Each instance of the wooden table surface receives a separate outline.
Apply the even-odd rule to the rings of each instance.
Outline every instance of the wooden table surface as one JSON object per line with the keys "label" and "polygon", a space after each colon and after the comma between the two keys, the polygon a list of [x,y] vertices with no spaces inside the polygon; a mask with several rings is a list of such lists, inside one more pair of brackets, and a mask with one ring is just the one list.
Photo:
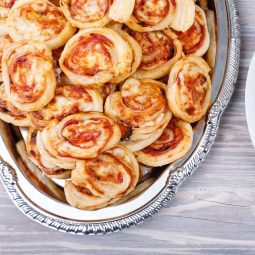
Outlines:
{"label": "wooden table surface", "polygon": [[191,178],[184,183],[173,201],[158,214],[141,225],[132,228],[115,234],[93,237],[68,235],[46,228],[35,223],[21,213],[13,204],[7,195],[2,185],[0,184],[0,255],[29,254],[94,254],[114,255],[119,254],[201,254],[255,254],[255,152],[250,140],[247,128],[244,105],[246,76],[251,58],[255,49],[255,0],[238,0],[241,23],[242,37],[241,62],[240,73],[234,96],[223,118],[216,143],[207,159]]}

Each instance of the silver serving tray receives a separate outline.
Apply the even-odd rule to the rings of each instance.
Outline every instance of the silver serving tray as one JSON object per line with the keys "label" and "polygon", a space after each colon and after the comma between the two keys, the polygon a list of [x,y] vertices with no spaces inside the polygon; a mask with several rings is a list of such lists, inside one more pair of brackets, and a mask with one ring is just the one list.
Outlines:
{"label": "silver serving tray", "polygon": [[234,0],[212,0],[210,4],[217,14],[218,37],[217,48],[217,59],[213,79],[213,85],[212,106],[206,118],[198,123],[195,128],[195,138],[192,150],[185,158],[168,167],[155,169],[145,174],[144,179],[149,175],[154,177],[153,183],[146,189],[127,201],[102,209],[94,211],[83,211],[72,207],[65,202],[62,185],[56,181],[52,181],[46,177],[28,161],[21,157],[16,148],[16,144],[22,137],[20,131],[11,125],[0,122],[0,176],[3,184],[14,203],[22,212],[35,221],[45,226],[61,231],[74,234],[96,234],[114,232],[140,223],[157,212],[171,200],[184,180],[191,175],[204,159],[215,140],[221,117],[231,98],[237,78],[240,56],[240,35],[238,13],[235,5]]}

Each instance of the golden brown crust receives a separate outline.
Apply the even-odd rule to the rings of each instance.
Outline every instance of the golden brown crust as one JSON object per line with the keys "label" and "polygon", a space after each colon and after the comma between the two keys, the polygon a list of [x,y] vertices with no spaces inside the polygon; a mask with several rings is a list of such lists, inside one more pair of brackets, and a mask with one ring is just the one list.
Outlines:
{"label": "golden brown crust", "polygon": [[18,0],[14,5],[11,10],[7,20],[8,28],[8,32],[14,41],[27,40],[33,40],[42,41],[46,43],[50,49],[56,49],[64,45],[71,36],[75,33],[76,29],[74,28],[68,23],[59,7],[46,0]]}
{"label": "golden brown crust", "polygon": [[72,38],[69,41],[66,45],[60,59],[60,67],[66,75],[74,84],[88,86],[105,83],[110,81],[115,77],[120,76],[124,76],[130,73],[132,69],[133,54],[129,44],[114,30],[107,28],[88,28],[81,31]]}
{"label": "golden brown crust", "polygon": [[21,110],[28,111],[33,111],[40,110],[51,101],[54,96],[56,84],[56,79],[53,64],[52,55],[50,50],[45,43],[37,42],[28,42],[20,41],[13,44],[4,51],[2,62],[2,67],[3,79],[5,86],[7,96],[12,104]]}
{"label": "golden brown crust", "polygon": [[68,21],[74,26],[79,28],[82,29],[93,27],[102,27],[106,25],[110,20],[109,15],[110,8],[111,6],[112,0],[98,0],[94,1],[88,0],[90,1],[84,0],[60,0],[60,5],[63,12]]}
{"label": "golden brown crust", "polygon": [[30,129],[26,140],[26,146],[28,154],[28,156],[33,163],[41,169],[48,177],[60,179],[65,179],[70,177],[71,171],[75,166],[75,164],[61,164],[61,162],[58,162],[58,159],[52,156],[45,148],[41,140],[40,134],[36,130]]}
{"label": "golden brown crust", "polygon": [[9,100],[6,94],[5,90],[4,85],[1,85],[0,88],[0,119],[8,123],[18,126],[26,127],[31,125],[27,112],[22,111],[15,107]]}
{"label": "golden brown crust", "polygon": [[123,23],[128,22],[133,12],[135,4],[135,0],[113,0],[113,3],[110,9],[110,11],[109,15],[111,19],[117,22]]}
{"label": "golden brown crust", "polygon": [[187,154],[190,149],[192,145],[193,137],[193,133],[191,125],[188,123],[172,118],[160,138],[155,142],[144,149],[135,153],[138,161],[139,162],[149,166],[156,167],[165,165],[173,162],[181,158]]}
{"label": "golden brown crust", "polygon": [[80,112],[85,112],[94,111],[103,112],[103,100],[101,96],[98,91],[94,90],[90,90],[85,88],[72,85],[61,85],[63,86],[58,85],[56,89],[55,95],[52,101],[45,107],[42,110],[29,113],[29,116],[33,125],[37,129],[41,129],[48,125],[49,121],[54,119],[61,120],[69,115],[74,114]]}
{"label": "golden brown crust", "polygon": [[173,20],[170,25],[170,27],[177,31],[185,32],[186,31],[191,27],[194,22],[195,16],[195,1],[193,0],[175,0],[176,2],[175,15]]}
{"label": "golden brown crust", "polygon": [[175,116],[187,122],[192,123],[197,121],[201,119],[206,113],[210,105],[211,95],[211,79],[209,75],[210,70],[211,70],[207,63],[200,57],[189,56],[182,59],[175,64],[172,69],[170,73],[167,92],[168,101],[170,109]]}
{"label": "golden brown crust", "polygon": [[71,115],[60,121],[55,120],[51,121],[47,127],[43,131],[43,136],[42,138],[46,148],[53,156],[62,158],[63,161],[65,159],[74,160],[93,158],[105,151],[110,149],[118,144],[121,136],[120,130],[117,124],[112,119],[101,113],[97,112],[90,112],[86,113],[80,113]]}
{"label": "golden brown crust", "polygon": [[118,146],[108,151],[101,154],[96,158],[84,161],[77,162],[76,168],[72,173],[71,181],[67,181],[65,187],[65,193],[67,200],[72,206],[85,210],[93,210],[101,208],[113,203],[131,192],[135,187],[138,181],[139,175],[139,167],[134,155],[123,146]]}
{"label": "golden brown crust", "polygon": [[193,24],[187,31],[183,32],[175,32],[178,38],[181,42],[183,47],[183,51],[185,55],[203,56],[207,51],[209,47],[210,41],[207,24],[206,17],[204,11],[198,6],[196,6],[196,13],[195,20]]}
{"label": "golden brown crust", "polygon": [[167,102],[164,94],[166,87],[164,84],[153,80],[138,80],[131,78],[122,85],[120,92],[113,92],[107,99],[105,105],[105,113],[117,121],[120,126],[122,133],[122,143],[132,151],[139,151],[155,141],[162,133],[167,124],[171,118],[171,114],[168,109]]}
{"label": "golden brown crust", "polygon": [[131,66],[130,71],[125,74],[114,77],[111,81],[111,83],[118,84],[116,83],[120,83],[124,81],[137,71],[138,68],[142,60],[142,50],[138,42],[126,32],[123,30],[116,28],[116,30],[121,36],[129,45],[129,46],[132,51],[132,62]]}
{"label": "golden brown crust", "polygon": [[136,0],[132,16],[126,24],[133,30],[140,32],[156,31],[161,30],[167,28],[171,24],[174,19],[177,6],[176,5],[176,0]]}
{"label": "golden brown crust", "polygon": [[181,42],[177,39],[176,35],[167,29],[166,29],[161,31],[148,32],[142,33],[134,31],[130,32],[131,36],[138,42],[142,49],[142,61],[133,77],[139,79],[158,79],[168,75],[174,63],[180,59],[182,55],[182,47]]}
{"label": "golden brown crust", "polygon": [[206,54],[205,58],[207,62],[211,68],[214,68],[216,59],[217,51],[217,27],[216,23],[215,14],[212,10],[207,10],[206,13],[207,22],[209,35],[210,37],[210,43],[208,51]]}

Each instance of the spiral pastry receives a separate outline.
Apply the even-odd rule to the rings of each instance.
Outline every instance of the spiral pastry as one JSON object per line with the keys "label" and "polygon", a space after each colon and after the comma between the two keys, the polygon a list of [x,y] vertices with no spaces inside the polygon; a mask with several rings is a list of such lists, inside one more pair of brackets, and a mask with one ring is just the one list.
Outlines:
{"label": "spiral pastry", "polygon": [[54,119],[61,120],[66,116],[80,112],[85,112],[94,111],[103,112],[103,100],[101,96],[98,91],[94,90],[89,90],[85,88],[72,85],[65,85],[61,86],[57,86],[55,96],[53,99],[46,107],[39,111],[31,112],[29,115],[32,123],[36,129],[40,129],[46,127],[49,123],[49,121]]}
{"label": "spiral pastry", "polygon": [[12,43],[12,41],[11,37],[7,34],[2,34],[4,35],[0,35],[0,83],[2,80],[2,58],[4,50]]}
{"label": "spiral pastry", "polygon": [[186,31],[191,27],[194,22],[195,18],[195,1],[193,0],[175,0],[176,3],[175,16],[171,24],[170,23],[170,27],[177,31],[185,32]]}
{"label": "spiral pastry", "polygon": [[161,30],[167,28],[173,21],[175,17],[176,9],[177,8],[176,3],[177,0],[135,0],[134,9],[132,15],[129,20],[126,24],[133,30],[140,32],[144,32]]}
{"label": "spiral pastry", "polygon": [[9,14],[7,22],[8,24],[8,31],[10,35],[14,41],[27,40],[33,40],[42,41],[46,43],[51,49],[56,49],[64,45],[70,37],[72,37],[76,30],[68,23],[59,7],[46,0],[20,0],[15,3]]}
{"label": "spiral pastry", "polygon": [[182,54],[182,47],[181,43],[177,38],[175,34],[166,29],[161,31],[149,32],[142,33],[133,31],[129,34],[138,42],[142,49],[142,61],[133,77],[140,79],[157,79],[169,74],[171,68],[175,62],[181,58]]}
{"label": "spiral pastry", "polygon": [[137,71],[138,68],[142,60],[142,50],[140,46],[137,41],[126,32],[120,29],[116,28],[116,30],[121,36],[129,45],[131,50],[132,50],[132,63],[130,71],[127,73],[126,74],[115,77],[111,80],[111,82],[116,84],[124,81]]}
{"label": "spiral pastry", "polygon": [[182,59],[175,64],[172,69],[170,73],[168,87],[167,92],[167,96],[170,109],[175,116],[187,122],[192,123],[197,121],[201,119],[206,113],[210,105],[211,95],[211,80],[209,74],[210,68],[206,62],[200,57],[189,56]]}
{"label": "spiral pastry", "polygon": [[51,121],[47,127],[43,131],[42,138],[46,148],[54,157],[61,157],[64,161],[64,158],[71,160],[94,158],[100,153],[110,149],[117,145],[121,137],[120,127],[110,118],[99,112],[90,112],[88,113],[80,113],[69,116],[60,121],[56,120]]}
{"label": "spiral pastry", "polygon": [[113,0],[113,3],[110,9],[110,11],[109,15],[111,19],[117,22],[123,23],[128,22],[133,12],[135,4],[135,0]]}
{"label": "spiral pastry", "polygon": [[28,156],[32,162],[42,170],[48,177],[60,179],[65,179],[70,177],[71,171],[71,170],[75,168],[75,163],[65,163],[51,155],[45,148],[44,144],[43,144],[41,136],[41,132],[38,132],[32,129],[30,129],[26,140],[26,146],[28,154]]}
{"label": "spiral pastry", "polygon": [[74,26],[82,29],[86,28],[95,27],[102,27],[106,25],[110,20],[109,15],[109,11],[111,6],[112,0],[60,0],[60,5],[63,12],[68,21]]}
{"label": "spiral pastry", "polygon": [[216,19],[214,11],[210,10],[207,10],[206,12],[206,16],[208,31],[210,39],[210,42],[208,50],[205,56],[205,59],[211,68],[214,68],[216,60],[217,50],[217,28]]}
{"label": "spiral pastry", "polygon": [[176,32],[176,34],[181,42],[183,47],[183,51],[185,55],[203,56],[207,51],[209,47],[210,41],[208,30],[206,17],[204,11],[198,6],[196,6],[196,13],[195,20],[192,26],[185,32]]}
{"label": "spiral pastry", "polygon": [[0,88],[0,119],[8,123],[14,124],[16,126],[21,126],[23,127],[30,126],[30,122],[26,112],[21,111],[18,109],[12,104],[10,102],[7,96],[6,95],[5,89],[3,85],[1,85]]}
{"label": "spiral pastry", "polygon": [[66,181],[65,188],[64,187],[66,198],[68,203],[77,208],[85,210],[95,210],[106,206],[115,202],[132,191],[135,187],[138,181],[139,175],[139,166],[133,154],[123,146],[118,146],[100,155],[97,158],[84,161],[77,162],[76,168],[72,172],[71,181]]}
{"label": "spiral pastry", "polygon": [[190,124],[174,118],[172,118],[160,138],[155,142],[144,149],[135,153],[137,157],[138,162],[142,163],[148,166],[157,167],[169,164],[181,158],[186,155],[192,146],[193,134],[192,128]]}
{"label": "spiral pastry", "polygon": [[0,34],[3,34],[8,33],[7,24],[7,18],[9,14],[10,10],[14,4],[16,0],[1,0],[0,3]]}
{"label": "spiral pastry", "polygon": [[2,62],[2,73],[7,95],[12,104],[21,110],[28,111],[35,111],[40,110],[51,101],[54,96],[56,84],[56,79],[53,64],[52,55],[50,50],[44,43],[36,42],[31,42],[27,43],[22,41],[13,44],[4,51]]}
{"label": "spiral pastry", "polygon": [[89,28],[81,31],[69,40],[65,47],[60,59],[60,67],[69,79],[75,84],[87,86],[95,84],[105,83],[118,76],[125,76],[131,73],[132,71],[133,54],[129,44],[117,32],[107,28]]}
{"label": "spiral pastry", "polygon": [[132,151],[138,151],[146,147],[155,141],[160,137],[171,118],[171,112],[168,110],[167,101],[164,94],[166,88],[165,84],[152,80],[137,80],[130,77],[123,85],[120,92],[114,92],[106,99],[105,108],[105,113],[117,121],[121,129],[122,135],[122,144]]}

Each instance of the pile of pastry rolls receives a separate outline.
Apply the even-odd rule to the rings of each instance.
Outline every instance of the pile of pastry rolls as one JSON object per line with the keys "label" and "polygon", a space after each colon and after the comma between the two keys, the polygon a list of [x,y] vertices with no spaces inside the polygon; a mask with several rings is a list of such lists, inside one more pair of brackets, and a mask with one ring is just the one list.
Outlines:
{"label": "pile of pastry rolls", "polygon": [[211,102],[211,71],[214,66],[216,51],[216,36],[214,12],[208,9],[207,1],[179,0],[64,0],[57,1],[36,0],[3,0],[0,4],[0,79],[3,83],[0,87],[0,119],[17,126],[29,128],[25,146],[30,159],[37,166],[50,178],[66,179],[65,190],[66,199],[72,206],[86,210],[95,210],[116,202],[134,190],[139,180],[141,166],[157,167],[170,164],[184,157],[191,149],[193,138],[193,124],[205,117]]}

